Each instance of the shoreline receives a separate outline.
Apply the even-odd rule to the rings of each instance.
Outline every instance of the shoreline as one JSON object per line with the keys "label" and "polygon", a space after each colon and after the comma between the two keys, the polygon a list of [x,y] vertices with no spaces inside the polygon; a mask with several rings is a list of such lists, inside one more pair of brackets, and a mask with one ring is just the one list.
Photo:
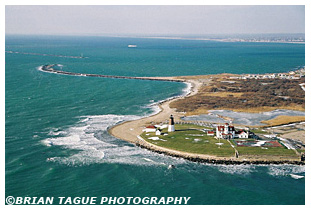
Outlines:
{"label": "shoreline", "polygon": [[279,156],[265,157],[266,158],[253,156],[236,158],[232,157],[221,157],[209,155],[200,154],[185,152],[167,148],[161,147],[150,143],[146,141],[140,136],[144,127],[153,123],[166,121],[171,114],[175,117],[176,121],[180,121],[181,117],[185,116],[185,113],[178,112],[174,109],[170,108],[169,105],[171,102],[197,94],[199,90],[203,83],[196,80],[192,80],[188,79],[183,82],[192,84],[190,91],[191,92],[186,95],[167,99],[157,104],[160,110],[160,111],[154,114],[135,120],[123,122],[119,124],[113,126],[108,129],[108,133],[116,138],[132,143],[139,147],[161,154],[164,154],[173,157],[182,158],[194,162],[206,163],[219,164],[231,165],[250,164],[284,164],[301,165],[305,165],[305,161],[300,161],[300,157],[295,158],[291,158]]}
{"label": "shoreline", "polygon": [[237,43],[235,42],[242,43],[272,43],[291,44],[305,44],[305,41],[285,41],[287,40],[279,41],[265,39],[263,40],[245,40],[242,38],[214,38],[194,37],[185,37],[171,36],[173,37],[167,36],[137,36],[139,37],[131,36],[111,36],[113,37],[117,37],[134,38],[151,39],[155,39],[174,40],[181,40],[200,41],[207,41],[222,42]]}
{"label": "shoreline", "polygon": [[170,105],[174,101],[196,95],[199,91],[202,85],[209,85],[211,78],[207,76],[205,79],[199,78],[199,79],[194,76],[186,76],[164,77],[142,77],[120,76],[108,75],[88,74],[69,72],[54,69],[53,67],[59,64],[52,64],[50,65],[43,65],[38,68],[39,71],[74,76],[97,77],[107,78],[126,79],[148,80],[152,80],[176,82],[186,83],[187,87],[183,89],[184,94],[177,96],[168,98],[150,105],[153,106],[157,106],[160,111],[157,111],[148,116],[145,116],[136,120],[126,121],[108,128],[108,133],[116,138],[135,144],[137,146],[159,153],[169,155],[169,156],[183,158],[195,162],[200,162],[218,164],[230,164],[228,165],[237,164],[286,164],[305,165],[304,161],[300,161],[300,157],[264,156],[252,156],[250,155],[237,158],[233,157],[223,157],[185,152],[158,146],[145,141],[140,135],[144,132],[142,130],[149,125],[167,121],[170,115],[174,116],[176,122],[181,121],[181,117],[186,117],[186,112],[177,112],[175,108],[171,108]]}
{"label": "shoreline", "polygon": [[[160,111],[145,117],[135,120],[123,122],[114,126],[113,126],[108,129],[108,133],[116,138],[124,140],[128,142],[136,144],[140,140],[136,137],[142,133],[142,129],[147,125],[151,123],[162,122],[168,119],[168,115],[169,117],[172,113],[177,121],[186,114],[180,112],[176,112],[176,110],[169,107],[169,104],[173,101],[177,100],[194,95],[197,93],[202,83],[192,80],[185,80],[184,83],[191,83],[191,87],[189,92],[185,95],[175,97],[166,99],[156,104],[159,107]],[[172,76],[171,80],[181,81],[181,80]]]}

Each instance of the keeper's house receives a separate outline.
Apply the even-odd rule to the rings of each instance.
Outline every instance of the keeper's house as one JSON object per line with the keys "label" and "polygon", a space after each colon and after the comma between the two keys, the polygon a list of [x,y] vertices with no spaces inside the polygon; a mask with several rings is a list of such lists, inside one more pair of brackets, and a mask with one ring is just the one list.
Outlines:
{"label": "keeper's house", "polygon": [[235,131],[234,126],[232,126],[227,123],[224,124],[226,125],[220,125],[216,127],[216,137],[222,139],[233,139],[235,136]]}
{"label": "keeper's house", "polygon": [[249,138],[249,132],[248,132],[244,130],[240,130],[235,133],[236,137],[241,138]]}
{"label": "keeper's house", "polygon": [[216,127],[216,138],[223,139],[243,138],[249,138],[249,132],[242,129],[236,132],[234,126],[230,125],[227,123],[224,125],[220,125]]}

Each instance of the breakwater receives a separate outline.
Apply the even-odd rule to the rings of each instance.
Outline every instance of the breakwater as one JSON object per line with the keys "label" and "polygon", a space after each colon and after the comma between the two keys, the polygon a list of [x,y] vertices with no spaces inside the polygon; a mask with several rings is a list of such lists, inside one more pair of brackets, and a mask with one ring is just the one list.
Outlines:
{"label": "breakwater", "polygon": [[59,64],[53,64],[49,65],[44,65],[39,68],[39,70],[44,72],[60,74],[65,75],[77,76],[94,77],[108,78],[125,79],[147,80],[169,81],[172,82],[186,82],[186,80],[180,79],[176,79],[165,77],[142,77],[124,76],[109,75],[91,74],[80,73],[61,71],[63,70],[57,70],[53,67],[55,67]]}

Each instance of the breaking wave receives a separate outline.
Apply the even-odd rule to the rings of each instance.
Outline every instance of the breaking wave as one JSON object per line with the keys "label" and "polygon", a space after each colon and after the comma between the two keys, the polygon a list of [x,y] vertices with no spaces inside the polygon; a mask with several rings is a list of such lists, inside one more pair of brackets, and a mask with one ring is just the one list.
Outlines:
{"label": "breaking wave", "polygon": [[249,175],[263,170],[268,174],[272,176],[291,176],[291,174],[304,176],[305,170],[305,166],[287,165],[231,165],[195,164],[181,158],[177,158],[155,153],[151,151],[137,147],[125,141],[116,138],[107,133],[110,127],[122,122],[126,121],[139,119],[139,116],[127,115],[99,115],[95,116],[82,116],[76,124],[68,128],[50,128],[48,135],[50,137],[40,142],[49,147],[59,147],[70,151],[67,156],[57,156],[47,158],[47,161],[72,166],[80,166],[98,163],[114,163],[132,165],[159,166],[167,167],[172,164],[184,169],[195,167],[197,171],[200,169],[205,171],[208,168],[213,168],[224,174],[228,174]]}
{"label": "breaking wave", "polygon": [[273,176],[290,176],[294,174],[295,175],[304,175],[305,173],[305,166],[301,166],[285,165],[272,165],[268,167],[268,174],[272,175]]}
{"label": "breaking wave", "polygon": [[221,172],[228,174],[232,174],[247,175],[255,171],[256,170],[256,166],[254,165],[217,165],[213,166],[215,167]]}
{"label": "breaking wave", "polygon": [[148,108],[152,110],[152,113],[149,115],[154,115],[160,112],[161,111],[161,107],[160,109],[159,105],[167,101],[177,98],[181,98],[190,94],[191,93],[192,85],[192,84],[188,82],[184,82],[185,85],[186,83],[186,87],[182,89],[182,93],[179,95],[174,96],[167,98],[166,99],[155,102],[152,99],[152,103],[148,105],[143,107],[144,108]]}
{"label": "breaking wave", "polygon": [[101,115],[97,116],[83,116],[77,124],[69,128],[62,130],[61,128],[57,129],[52,129],[49,133],[51,137],[41,141],[43,144],[50,147],[58,146],[62,148],[76,151],[76,152],[65,157],[49,157],[46,161],[60,163],[68,165],[87,165],[95,163],[116,163],[133,165],[162,165],[167,166],[171,164],[178,164],[186,162],[182,159],[173,158],[158,154],[135,146],[122,140],[120,140],[110,135],[108,132],[109,127],[113,126],[124,121],[139,119],[139,116],[105,115]]}

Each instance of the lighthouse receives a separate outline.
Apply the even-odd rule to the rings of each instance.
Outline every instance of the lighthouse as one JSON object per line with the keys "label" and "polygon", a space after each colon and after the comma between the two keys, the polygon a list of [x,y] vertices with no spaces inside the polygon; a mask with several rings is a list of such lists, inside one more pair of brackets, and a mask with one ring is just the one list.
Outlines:
{"label": "lighthouse", "polygon": [[175,130],[174,122],[174,118],[173,115],[171,115],[169,120],[168,131],[169,132],[174,132]]}

